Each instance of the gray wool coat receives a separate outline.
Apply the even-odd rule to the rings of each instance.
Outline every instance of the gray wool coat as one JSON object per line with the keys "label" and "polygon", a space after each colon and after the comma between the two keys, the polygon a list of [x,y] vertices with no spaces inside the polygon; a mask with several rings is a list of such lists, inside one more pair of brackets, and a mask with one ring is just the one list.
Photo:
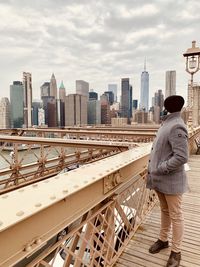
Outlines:
{"label": "gray wool coat", "polygon": [[188,160],[188,135],[186,127],[180,115],[180,112],[176,112],[170,114],[165,117],[162,124],[157,133],[157,135],[153,143],[152,149],[150,155],[148,167],[147,182],[147,188],[153,189],[162,193],[169,194],[181,194],[188,191],[188,183],[186,173],[184,169],[184,165]]}

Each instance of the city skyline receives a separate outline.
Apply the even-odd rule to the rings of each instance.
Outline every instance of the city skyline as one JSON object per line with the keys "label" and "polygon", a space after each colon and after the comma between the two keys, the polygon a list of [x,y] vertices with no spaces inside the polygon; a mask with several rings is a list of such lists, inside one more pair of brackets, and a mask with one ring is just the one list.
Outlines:
{"label": "city skyline", "polygon": [[[145,56],[147,60],[147,67],[150,77],[150,98],[156,90],[165,88],[165,71],[170,70],[176,70],[177,76],[177,94],[187,95],[187,83],[190,77],[185,71],[185,60],[182,55],[191,45],[192,40],[196,40],[199,47],[200,41],[197,37],[197,29],[200,16],[198,11],[194,14],[193,10],[200,11],[200,3],[196,0],[171,2],[173,1],[155,1],[151,4],[147,1],[121,1],[117,0],[108,2],[104,0],[100,1],[62,1],[28,1],[18,0],[16,1],[0,1],[0,8],[1,20],[0,24],[1,34],[0,52],[1,58],[1,74],[0,97],[8,97],[10,84],[15,80],[22,80],[22,72],[26,71],[32,73],[33,98],[40,98],[40,87],[45,81],[49,81],[49,76],[54,73],[59,84],[63,79],[66,89],[66,94],[75,93],[75,80],[84,80],[89,82],[91,88],[100,94],[104,92],[111,83],[118,84],[118,94],[119,96],[121,78],[130,78],[130,82],[133,86],[133,98],[139,99],[140,83],[140,76],[143,69],[143,63]],[[194,77],[198,81],[199,73]]]}

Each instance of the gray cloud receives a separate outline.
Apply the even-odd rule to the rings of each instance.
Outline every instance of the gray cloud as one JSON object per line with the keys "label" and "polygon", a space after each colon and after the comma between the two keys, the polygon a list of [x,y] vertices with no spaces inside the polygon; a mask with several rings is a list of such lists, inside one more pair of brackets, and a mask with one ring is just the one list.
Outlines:
{"label": "gray cloud", "polygon": [[102,91],[107,89],[107,83],[112,82],[120,83],[120,78],[126,76],[131,78],[135,97],[139,96],[140,79],[145,57],[147,58],[147,66],[150,76],[151,93],[160,88],[164,90],[165,82],[165,71],[171,69],[177,69],[177,90],[186,97],[188,75],[184,72],[184,60],[181,54],[191,45],[191,41],[198,38],[198,24],[200,17],[200,4],[198,0],[179,0],[175,1],[169,0],[156,0],[151,3],[146,0],[109,0],[41,0],[30,1],[22,0],[12,0],[0,1],[0,14],[1,18],[0,25],[0,56],[1,72],[0,97],[9,95],[9,86],[13,80],[21,79],[23,70],[32,72],[33,78],[34,97],[39,97],[39,86],[46,80],[50,79],[51,73],[54,72],[59,84],[62,79],[70,93],[74,90],[76,79],[84,79],[91,83],[91,88]]}

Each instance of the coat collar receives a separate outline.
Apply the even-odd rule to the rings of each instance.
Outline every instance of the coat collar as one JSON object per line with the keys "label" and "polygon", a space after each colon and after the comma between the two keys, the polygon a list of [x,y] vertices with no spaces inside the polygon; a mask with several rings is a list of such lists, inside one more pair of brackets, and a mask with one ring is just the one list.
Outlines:
{"label": "coat collar", "polygon": [[175,113],[171,113],[167,115],[163,116],[162,120],[162,124],[164,124],[170,120],[171,120],[175,118],[177,118],[181,116],[181,112],[173,112]]}

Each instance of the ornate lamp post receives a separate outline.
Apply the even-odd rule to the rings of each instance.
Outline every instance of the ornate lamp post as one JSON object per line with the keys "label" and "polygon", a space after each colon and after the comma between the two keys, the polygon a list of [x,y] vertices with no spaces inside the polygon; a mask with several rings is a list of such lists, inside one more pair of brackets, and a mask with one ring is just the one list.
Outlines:
{"label": "ornate lamp post", "polygon": [[183,55],[185,58],[186,56],[186,70],[190,75],[191,73],[191,81],[189,91],[190,89],[190,94],[188,91],[188,97],[189,115],[188,124],[192,124],[192,114],[193,96],[193,77],[195,73],[199,71],[200,67],[200,48],[198,47],[196,47],[196,41],[192,41],[192,47],[187,49],[187,50]]}

